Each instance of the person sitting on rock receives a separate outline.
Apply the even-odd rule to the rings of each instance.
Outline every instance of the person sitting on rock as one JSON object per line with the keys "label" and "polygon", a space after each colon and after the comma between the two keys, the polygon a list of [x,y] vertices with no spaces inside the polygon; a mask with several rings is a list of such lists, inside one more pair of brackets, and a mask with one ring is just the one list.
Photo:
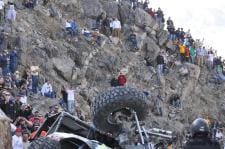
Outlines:
{"label": "person sitting on rock", "polygon": [[136,50],[134,51],[138,50],[137,41],[136,35],[133,31],[130,35],[129,40],[131,42],[131,46],[133,49],[131,50]]}
{"label": "person sitting on rock", "polygon": [[181,104],[180,101],[181,103],[179,95],[175,94],[173,94],[170,98],[169,103],[170,101],[170,105],[176,108],[181,108]]}
{"label": "person sitting on rock", "polygon": [[101,46],[101,34],[100,34],[98,29],[95,29],[92,33],[92,44],[98,43],[96,44],[99,46]]}
{"label": "person sitting on rock", "polygon": [[225,81],[225,75],[223,74],[223,70],[221,66],[219,65],[217,65],[216,70],[217,76],[218,76],[220,80]]}
{"label": "person sitting on rock", "polygon": [[121,72],[120,71],[118,78],[117,78],[119,86],[124,86],[126,84],[127,80],[125,75]]}
{"label": "person sitting on rock", "polygon": [[92,37],[91,36],[91,32],[88,30],[86,29],[88,28],[84,28],[84,30],[83,28],[81,32],[82,34],[83,35],[88,38]]}
{"label": "person sitting on rock", "polygon": [[72,34],[73,36],[77,36],[78,34],[78,24],[77,24],[75,19],[70,22],[71,26]]}
{"label": "person sitting on rock", "polygon": [[111,86],[111,87],[115,87],[119,85],[118,82],[118,81],[117,77],[113,77],[110,82]]}
{"label": "person sitting on rock", "polygon": [[68,19],[65,23],[65,29],[69,35],[73,36],[73,32],[72,28],[71,23]]}
{"label": "person sitting on rock", "polygon": [[116,18],[113,19],[113,25],[112,23],[113,27],[113,36],[119,38],[120,40],[121,36],[121,25],[120,21]]}
{"label": "person sitting on rock", "polygon": [[46,81],[44,85],[42,87],[41,91],[42,95],[47,97],[52,98],[54,97],[54,94],[52,86],[50,83],[50,81]]}

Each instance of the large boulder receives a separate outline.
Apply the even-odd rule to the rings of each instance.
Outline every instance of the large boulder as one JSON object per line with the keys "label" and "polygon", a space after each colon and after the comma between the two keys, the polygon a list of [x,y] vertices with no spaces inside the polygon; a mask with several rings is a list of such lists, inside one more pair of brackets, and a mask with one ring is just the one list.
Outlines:
{"label": "large boulder", "polygon": [[145,26],[153,28],[153,27],[155,24],[155,20],[147,13],[142,9],[140,8],[136,8],[134,14],[135,12],[135,24],[140,27],[143,27],[144,24]]}
{"label": "large boulder", "polygon": [[119,12],[118,3],[115,1],[111,1],[113,2],[103,2],[103,8],[108,15],[112,17],[118,17],[119,16]]}
{"label": "large boulder", "polygon": [[143,40],[141,48],[144,53],[145,57],[151,60],[155,60],[155,59],[158,54],[160,50],[159,46],[158,46],[154,40],[148,37],[147,37]]}
{"label": "large boulder", "polygon": [[103,8],[101,4],[98,0],[82,0],[81,2],[83,7],[84,13],[85,16],[87,17],[94,18],[101,14],[101,13],[106,11],[103,10]]}
{"label": "large boulder", "polygon": [[69,58],[53,58],[52,61],[53,65],[53,69],[57,72],[57,74],[65,80],[67,81],[71,81],[73,74],[73,69],[75,68],[75,64],[74,61]]}
{"label": "large boulder", "polygon": [[161,33],[160,31],[158,35],[157,33],[158,42],[160,46],[164,45],[168,39],[168,32],[164,30],[161,31]]}

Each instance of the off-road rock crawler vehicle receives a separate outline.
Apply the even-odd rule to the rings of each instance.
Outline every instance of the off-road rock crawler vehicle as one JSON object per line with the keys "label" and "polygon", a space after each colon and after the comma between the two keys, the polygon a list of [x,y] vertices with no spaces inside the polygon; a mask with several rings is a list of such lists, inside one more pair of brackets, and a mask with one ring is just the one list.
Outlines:
{"label": "off-road rock crawler vehicle", "polygon": [[[135,88],[125,87],[115,87],[101,94],[95,98],[91,106],[92,115],[93,119],[93,124],[88,124],[69,114],[65,112],[62,112],[47,119],[45,121],[39,129],[36,134],[34,140],[30,145],[30,149],[95,149],[110,148],[139,149],[151,149],[150,139],[149,135],[151,135],[163,138],[166,140],[173,140],[174,138],[172,132],[154,128],[155,129],[145,129],[139,122],[139,120],[145,120],[149,112],[150,108],[150,102],[147,98],[143,91],[141,91]],[[47,137],[43,138],[40,136],[43,131],[47,132]]]}

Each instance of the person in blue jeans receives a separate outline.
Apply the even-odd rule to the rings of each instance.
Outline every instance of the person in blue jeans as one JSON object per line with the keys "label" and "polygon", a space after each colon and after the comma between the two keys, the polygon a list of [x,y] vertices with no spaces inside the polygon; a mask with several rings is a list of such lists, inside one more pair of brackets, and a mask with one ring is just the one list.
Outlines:
{"label": "person in blue jeans", "polygon": [[33,75],[31,76],[32,80],[32,92],[36,94],[38,89],[38,75]]}
{"label": "person in blue jeans", "polygon": [[68,111],[72,114],[74,114],[75,110],[75,91],[72,86],[71,84],[70,87],[66,90],[67,94],[67,101]]}
{"label": "person in blue jeans", "polygon": [[18,57],[17,52],[18,51],[14,50],[10,53],[10,69],[11,73],[15,73],[15,72],[17,69],[18,61]]}

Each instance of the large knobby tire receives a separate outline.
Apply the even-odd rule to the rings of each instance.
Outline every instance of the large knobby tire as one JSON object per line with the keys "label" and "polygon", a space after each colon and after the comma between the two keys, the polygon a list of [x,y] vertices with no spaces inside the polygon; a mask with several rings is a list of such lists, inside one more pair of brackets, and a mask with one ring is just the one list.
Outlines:
{"label": "large knobby tire", "polygon": [[39,139],[33,141],[30,145],[28,149],[61,149],[60,143],[54,140],[52,140],[48,138],[45,138],[42,137],[38,138]]}
{"label": "large knobby tire", "polygon": [[113,136],[117,136],[120,133],[121,129],[121,124],[115,124],[109,123],[108,118],[109,115],[114,112],[120,109],[127,108],[134,110],[137,114],[139,120],[144,120],[148,114],[150,108],[150,104],[145,94],[137,89],[128,87],[115,87],[101,94],[95,98],[93,103],[92,104],[91,109],[93,118],[93,122],[96,128],[100,129],[102,131],[107,133],[111,133]]}

